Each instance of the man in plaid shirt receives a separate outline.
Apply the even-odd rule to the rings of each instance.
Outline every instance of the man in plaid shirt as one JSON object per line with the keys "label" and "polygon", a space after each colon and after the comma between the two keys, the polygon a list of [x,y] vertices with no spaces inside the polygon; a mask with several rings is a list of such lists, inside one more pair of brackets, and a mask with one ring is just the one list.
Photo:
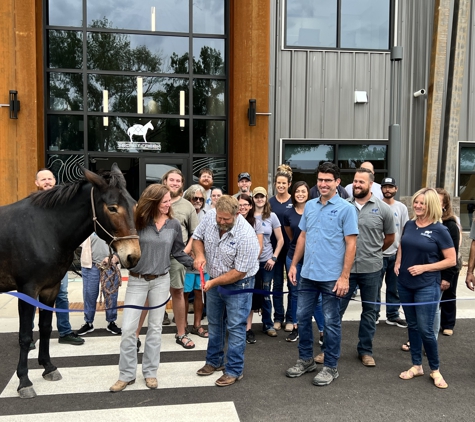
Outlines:
{"label": "man in plaid shirt", "polygon": [[[216,381],[216,386],[230,386],[243,377],[244,357],[246,342],[246,321],[251,309],[252,293],[239,293],[240,290],[254,288],[254,276],[258,269],[259,244],[254,229],[238,212],[238,202],[236,198],[224,194],[218,201],[215,209],[209,211],[193,233],[193,251],[195,255],[195,269],[203,268],[205,264],[211,279],[205,284],[204,290],[207,294],[207,311],[209,336],[205,366],[197,371],[197,375],[206,376],[218,371],[224,370],[224,374]],[[228,329],[228,346],[225,364],[224,353],[226,335]],[[218,286],[223,290],[218,292]]]}

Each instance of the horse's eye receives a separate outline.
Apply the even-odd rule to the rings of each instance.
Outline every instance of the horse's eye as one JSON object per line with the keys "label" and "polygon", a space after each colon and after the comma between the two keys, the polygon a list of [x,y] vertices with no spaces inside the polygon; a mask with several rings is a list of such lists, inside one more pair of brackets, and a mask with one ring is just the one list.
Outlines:
{"label": "horse's eye", "polygon": [[110,212],[113,213],[117,213],[118,211],[117,207],[115,206],[109,206],[107,207]]}

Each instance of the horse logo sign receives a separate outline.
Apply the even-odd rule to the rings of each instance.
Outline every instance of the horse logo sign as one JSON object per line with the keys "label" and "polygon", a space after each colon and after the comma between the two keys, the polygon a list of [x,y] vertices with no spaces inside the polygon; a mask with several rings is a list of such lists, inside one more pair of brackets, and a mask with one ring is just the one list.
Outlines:
{"label": "horse logo sign", "polygon": [[133,137],[134,135],[139,136],[143,136],[144,141],[147,142],[146,135],[148,130],[154,130],[153,125],[150,120],[145,126],[139,124],[135,124],[127,130],[127,134],[129,137],[131,142],[133,142]]}
{"label": "horse logo sign", "polygon": [[[133,151],[137,152],[138,149],[145,150],[150,150],[161,151],[161,142],[153,142],[149,143],[147,140],[147,132],[150,130],[154,131],[154,127],[150,119],[150,121],[144,125],[139,124],[135,124],[127,129],[127,134],[131,142],[118,142],[118,147],[129,151]],[[134,141],[133,136],[141,136],[144,142]]]}

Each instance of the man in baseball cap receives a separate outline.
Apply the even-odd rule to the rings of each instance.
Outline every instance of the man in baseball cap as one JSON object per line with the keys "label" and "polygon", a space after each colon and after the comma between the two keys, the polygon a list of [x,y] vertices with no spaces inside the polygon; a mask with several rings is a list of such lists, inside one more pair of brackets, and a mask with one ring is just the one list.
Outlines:
{"label": "man in baseball cap", "polygon": [[[381,273],[380,287],[381,289],[384,277],[386,284],[386,313],[386,324],[403,328],[407,327],[406,321],[400,318],[399,309],[399,305],[400,301],[397,289],[397,277],[394,271],[394,267],[397,251],[404,226],[409,219],[407,207],[402,203],[394,199],[398,189],[395,178],[390,177],[384,177],[381,183],[381,189],[383,196],[383,201],[390,207],[393,214],[396,230],[394,243],[383,252],[383,267]],[[376,321],[379,317],[380,305],[376,305]],[[377,302],[381,302],[381,297],[380,293]],[[396,305],[389,305],[393,303]]]}
{"label": "man in baseball cap", "polygon": [[249,173],[247,172],[243,172],[238,175],[238,183],[239,191],[233,196],[237,198],[240,194],[246,194],[250,196],[252,196],[252,194],[250,188],[252,183],[251,182],[251,177]]}

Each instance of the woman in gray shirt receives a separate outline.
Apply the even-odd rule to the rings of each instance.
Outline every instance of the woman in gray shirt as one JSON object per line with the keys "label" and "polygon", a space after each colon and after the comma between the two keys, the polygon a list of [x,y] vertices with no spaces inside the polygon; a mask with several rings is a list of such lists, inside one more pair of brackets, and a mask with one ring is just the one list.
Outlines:
{"label": "woman in gray shirt", "polygon": [[[162,323],[170,287],[170,278],[168,273],[170,266],[170,255],[174,256],[180,263],[189,268],[193,266],[193,259],[183,251],[185,247],[183,241],[180,223],[172,217],[171,199],[168,187],[158,184],[153,184],[145,189],[139,200],[135,215],[136,228],[140,237],[141,257],[137,265],[130,269],[129,277],[124,304],[142,307],[148,297],[148,306],[157,308],[149,310],[148,326],[142,364],[142,371],[147,388],[157,389],[157,374],[160,358]],[[125,308],[123,316],[119,366],[120,373],[119,379],[109,390],[113,392],[121,391],[135,382],[137,366],[136,330],[138,326],[141,313],[140,309]]]}

